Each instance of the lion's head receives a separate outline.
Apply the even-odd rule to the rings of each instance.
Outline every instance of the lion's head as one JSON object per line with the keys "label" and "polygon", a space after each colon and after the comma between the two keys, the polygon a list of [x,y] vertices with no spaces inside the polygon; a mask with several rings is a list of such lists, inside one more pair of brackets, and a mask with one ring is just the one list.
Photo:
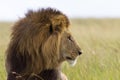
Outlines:
{"label": "lion's head", "polygon": [[62,35],[61,41],[60,46],[61,44],[60,49],[60,54],[64,60],[65,60],[71,65],[75,65],[76,61],[78,56],[82,53],[81,50],[78,45],[69,31],[70,30],[65,30]]}
{"label": "lion's head", "polygon": [[33,73],[37,73],[37,74],[44,70],[49,69],[53,69],[58,68],[63,61],[67,60],[70,64],[74,64],[74,61],[75,63],[77,57],[81,54],[80,48],[79,47],[73,38],[68,28],[69,28],[69,22],[68,18],[64,14],[57,10],[49,8],[45,9],[42,9],[38,11],[30,11],[27,13],[25,18],[23,18],[16,23],[13,28],[12,37],[7,52],[7,61],[6,59],[7,72],[9,73],[14,71],[15,72],[23,74]]}

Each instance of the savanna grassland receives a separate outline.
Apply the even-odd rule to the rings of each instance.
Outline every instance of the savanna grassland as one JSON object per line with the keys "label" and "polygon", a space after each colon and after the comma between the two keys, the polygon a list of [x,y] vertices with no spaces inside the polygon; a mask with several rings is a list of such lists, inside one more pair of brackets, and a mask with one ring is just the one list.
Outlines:
{"label": "savanna grassland", "polygon": [[[62,66],[63,70],[62,71],[67,75],[69,80],[120,80],[120,19],[72,19],[70,29],[73,34],[73,35],[78,42],[83,52],[83,53],[78,59],[77,63],[74,67],[70,67],[66,61]],[[10,39],[11,25],[12,27],[13,23],[9,23],[1,22],[0,25],[0,80],[6,80],[6,74],[4,65],[5,63],[5,51],[7,47],[8,43]]]}

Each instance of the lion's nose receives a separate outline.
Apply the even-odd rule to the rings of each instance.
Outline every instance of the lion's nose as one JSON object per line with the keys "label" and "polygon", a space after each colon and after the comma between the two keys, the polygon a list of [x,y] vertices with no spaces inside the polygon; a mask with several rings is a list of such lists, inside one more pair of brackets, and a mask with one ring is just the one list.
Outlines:
{"label": "lion's nose", "polygon": [[81,55],[82,53],[81,49],[80,51],[79,49],[78,54]]}

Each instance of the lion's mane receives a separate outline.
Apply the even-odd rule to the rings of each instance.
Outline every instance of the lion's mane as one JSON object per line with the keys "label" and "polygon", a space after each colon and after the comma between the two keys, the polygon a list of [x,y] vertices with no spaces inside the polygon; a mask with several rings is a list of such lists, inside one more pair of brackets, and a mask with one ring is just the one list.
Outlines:
{"label": "lion's mane", "polygon": [[41,9],[37,11],[33,11],[31,10],[26,14],[25,18],[20,19],[13,27],[13,30],[11,36],[11,40],[9,46],[7,50],[6,59],[6,66],[8,75],[10,74],[8,73],[14,72],[25,75],[25,74],[34,73],[38,74],[45,70],[54,69],[59,67],[60,63],[60,57],[59,50],[60,40],[62,32],[68,28],[69,22],[68,18],[62,13],[59,11],[55,9],[49,8],[45,9]]}

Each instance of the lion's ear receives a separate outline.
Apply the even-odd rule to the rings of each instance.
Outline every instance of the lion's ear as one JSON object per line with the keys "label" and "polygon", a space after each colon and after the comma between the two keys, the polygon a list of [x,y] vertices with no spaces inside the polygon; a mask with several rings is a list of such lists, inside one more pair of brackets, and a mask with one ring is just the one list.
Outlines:
{"label": "lion's ear", "polygon": [[50,31],[49,29],[50,33],[61,33],[63,29],[64,28],[60,25],[52,25],[51,23],[50,27]]}

